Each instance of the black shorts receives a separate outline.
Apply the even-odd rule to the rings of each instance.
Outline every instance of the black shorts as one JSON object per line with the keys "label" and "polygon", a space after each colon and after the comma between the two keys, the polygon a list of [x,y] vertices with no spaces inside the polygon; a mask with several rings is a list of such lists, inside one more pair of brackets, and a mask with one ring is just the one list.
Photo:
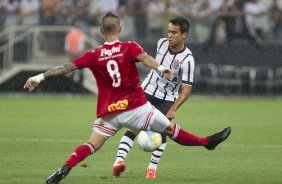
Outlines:
{"label": "black shorts", "polygon": [[145,95],[148,101],[153,105],[160,111],[165,115],[166,115],[170,108],[174,103],[173,101],[168,101],[157,98],[155,96],[147,94],[146,92]]}

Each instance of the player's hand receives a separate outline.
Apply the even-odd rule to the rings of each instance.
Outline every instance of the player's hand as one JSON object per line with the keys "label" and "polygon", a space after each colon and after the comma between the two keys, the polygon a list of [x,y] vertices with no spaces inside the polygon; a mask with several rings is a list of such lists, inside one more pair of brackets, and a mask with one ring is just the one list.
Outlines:
{"label": "player's hand", "polygon": [[164,79],[169,80],[174,77],[173,76],[172,70],[161,65],[157,68],[161,73],[165,74],[164,75]]}
{"label": "player's hand", "polygon": [[44,76],[43,74],[39,74],[39,75],[31,77],[27,80],[24,86],[24,89],[28,89],[29,91],[30,92],[34,90],[39,86],[40,82],[44,80]]}
{"label": "player's hand", "polygon": [[169,110],[166,115],[166,117],[170,120],[172,120],[175,116],[176,112],[175,114],[175,111],[171,111]]}
{"label": "player's hand", "polygon": [[164,73],[164,79],[169,80],[173,78],[173,74],[172,71],[173,70],[168,69],[164,70],[163,75]]}

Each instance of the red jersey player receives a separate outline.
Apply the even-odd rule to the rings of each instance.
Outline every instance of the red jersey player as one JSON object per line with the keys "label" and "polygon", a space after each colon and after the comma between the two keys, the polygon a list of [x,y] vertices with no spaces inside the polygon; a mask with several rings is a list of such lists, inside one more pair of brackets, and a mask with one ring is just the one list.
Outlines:
{"label": "red jersey player", "polygon": [[171,79],[171,70],[160,65],[150,56],[143,52],[142,48],[137,44],[133,42],[122,42],[118,41],[121,29],[119,18],[110,12],[103,17],[101,32],[104,36],[106,41],[103,45],[94,50],[89,51],[73,61],[62,66],[56,67],[38,75],[29,78],[23,87],[31,91],[37,88],[41,81],[50,77],[63,75],[82,68],[89,68],[93,73],[98,85],[99,91],[97,109],[97,115],[98,119],[94,122],[94,127],[90,139],[83,144],[77,147],[61,168],[50,176],[46,181],[47,184],[57,184],[66,176],[73,167],[90,155],[96,152],[104,143],[108,138],[116,134],[117,131],[123,127],[138,131],[151,129],[157,132],[164,133],[177,143],[186,146],[203,146],[209,150],[213,150],[216,146],[227,138],[231,132],[231,128],[228,127],[221,131],[210,136],[204,137],[200,137],[183,130],[176,124],[171,122],[158,110],[153,107],[145,98],[141,88],[138,73],[135,64],[136,61],[140,61],[146,66],[155,69],[164,74],[165,78]]}
{"label": "red jersey player", "polygon": [[125,110],[130,110],[145,104],[147,102],[143,91],[140,85],[139,81],[139,77],[137,69],[135,62],[137,62],[137,56],[144,53],[143,49],[135,42],[125,42],[116,41],[112,42],[107,42],[102,45],[94,50],[90,50],[80,57],[73,61],[77,68],[89,68],[92,72],[96,79],[99,91],[98,100],[97,113],[97,117],[115,113]]}

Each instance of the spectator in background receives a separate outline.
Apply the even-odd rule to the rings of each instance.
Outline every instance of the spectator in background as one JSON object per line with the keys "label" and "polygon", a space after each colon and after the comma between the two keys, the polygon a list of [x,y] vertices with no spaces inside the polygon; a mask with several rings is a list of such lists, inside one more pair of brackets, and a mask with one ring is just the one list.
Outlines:
{"label": "spectator in background", "polygon": [[[47,26],[51,26],[55,24],[55,16],[56,8],[58,5],[60,1],[61,0],[51,0],[53,1],[47,0],[42,0],[41,3],[41,11],[40,24],[43,25]],[[41,38],[39,44],[41,44],[41,50],[49,55],[55,53],[57,48],[55,43],[56,37],[56,33],[46,30],[48,31],[42,31]]]}
{"label": "spectator in background", "polygon": [[56,8],[58,5],[60,1],[61,0],[51,0],[53,1],[47,0],[42,0],[41,3],[41,13],[40,24],[43,25],[54,25],[55,23],[55,14]]}
{"label": "spectator in background", "polygon": [[0,30],[1,32],[3,28],[4,29],[5,18],[5,14],[6,10],[4,4],[4,2],[2,1],[0,1]]}
{"label": "spectator in background", "polygon": [[247,30],[245,22],[245,16],[243,10],[244,4],[244,0],[235,0],[231,5],[229,10],[230,16],[230,20],[229,29],[227,29],[227,31],[228,41],[232,41],[235,39],[241,39],[246,38],[249,36],[245,33],[247,33]]}
{"label": "spectator in background", "polygon": [[58,25],[71,25],[73,17],[74,5],[72,1],[68,0],[61,0],[57,6],[56,5],[56,9],[55,24]]}
{"label": "spectator in background", "polygon": [[209,0],[209,3],[211,10],[215,12],[222,8],[223,3],[224,5],[224,0]]}
{"label": "spectator in background", "polygon": [[169,9],[168,10],[171,16],[173,17],[178,16],[189,17],[189,22],[194,19],[191,17],[195,17],[197,13],[197,6],[200,2],[201,1],[187,0],[171,0],[170,3]]}
{"label": "spectator in background", "polygon": [[170,0],[170,5],[168,10],[171,16],[173,17],[180,16],[186,14],[187,11],[188,13],[188,3],[187,5],[186,0],[181,0],[177,1],[173,0]]}
{"label": "spectator in background", "polygon": [[195,5],[195,12],[194,16],[195,24],[195,37],[198,42],[202,43],[207,42],[211,33],[209,32],[211,31],[210,27],[212,26],[213,20],[211,16],[212,14],[213,13],[211,8],[210,7],[209,0],[200,0],[202,1],[197,1]]}
{"label": "spectator in background", "polygon": [[121,5],[120,3],[119,14],[121,27],[126,28],[122,30],[120,34],[120,38],[123,40],[128,40],[130,37],[130,39],[134,36],[134,32],[133,19],[132,15],[127,12],[129,12],[129,8],[128,3],[124,2]]}
{"label": "spectator in background", "polygon": [[261,45],[263,40],[263,29],[262,16],[266,14],[267,12],[265,7],[262,3],[257,0],[250,0],[249,2],[245,3],[244,8],[244,9],[246,24],[249,36],[250,36],[251,41],[258,45]]}
{"label": "spectator in background", "polygon": [[170,0],[163,0],[163,1],[165,5],[165,12],[163,16],[163,20],[164,24],[162,26],[162,32],[165,33],[167,32],[167,24],[166,26],[165,22],[169,22],[169,21],[171,18],[171,16],[168,10],[169,10],[170,4]]}
{"label": "spectator in background", "polygon": [[96,16],[96,14],[98,10],[98,1],[96,0],[90,0],[89,3],[89,8],[88,6],[89,12],[89,25],[92,26],[97,26],[99,25],[98,20]]}
{"label": "spectator in background", "polygon": [[19,9],[20,13],[20,21],[22,25],[37,25],[39,24],[40,14],[39,16],[40,8],[40,1],[38,0],[21,0],[20,3]]}
{"label": "spectator in background", "polygon": [[272,3],[269,9],[270,19],[272,23],[271,25],[272,29],[273,37],[275,39],[280,37],[281,35],[282,37],[282,11],[279,6],[277,0],[272,0]]}
{"label": "spectator in background", "polygon": [[[65,44],[64,48],[69,57],[69,60],[72,61],[83,53],[86,49],[86,41],[85,34],[83,30],[80,25],[77,25],[76,27],[69,32],[66,36],[65,40]],[[77,71],[71,74],[74,81],[79,83],[80,84],[84,83],[83,82],[83,71]]]}
{"label": "spectator in background", "polygon": [[156,38],[164,36],[163,35],[163,23],[164,25],[163,18],[166,10],[166,6],[164,1],[162,0],[151,0],[148,7],[148,12],[147,16],[149,21],[148,20],[149,32],[152,38]]}
{"label": "spectator in background", "polygon": [[210,10],[211,14],[209,15],[211,16],[213,20],[213,24],[212,24],[210,33],[210,37],[207,43],[209,44],[207,45],[220,44],[225,43],[227,40],[227,31],[226,33],[227,26],[227,22],[229,14],[228,13],[229,5],[229,1],[227,0],[223,0],[219,1],[209,0]]}
{"label": "spectator in background", "polygon": [[6,18],[5,19],[5,26],[7,27],[13,25],[18,25],[19,21],[19,14],[18,16],[19,10],[19,1],[17,0],[9,0],[4,3],[5,10],[5,14]]}
{"label": "spectator in background", "polygon": [[88,10],[89,4],[84,0],[78,0],[75,4],[74,9],[73,20],[73,24],[76,25],[80,25],[80,26],[83,30],[87,30],[89,26],[89,8]]}
{"label": "spectator in background", "polygon": [[222,44],[226,43],[227,39],[227,35],[226,28],[227,27],[225,19],[220,17],[220,18],[216,20],[215,27],[214,38],[214,42],[217,44]]}
{"label": "spectator in background", "polygon": [[133,21],[135,33],[135,36],[139,39],[145,39],[147,36],[147,0],[131,0],[133,1],[129,3],[129,11],[133,16]]}
{"label": "spectator in background", "polygon": [[119,0],[96,0],[98,1],[97,4],[97,11],[96,13],[97,21],[100,23],[102,19],[102,15],[103,17],[106,13],[111,12],[118,15],[119,11]]}
{"label": "spectator in background", "polygon": [[228,38],[227,37],[227,29],[229,29],[230,17],[229,8],[230,10],[230,1],[228,0],[223,0],[221,5],[218,11],[218,16],[215,22],[214,42],[218,44],[221,44],[226,42]]}

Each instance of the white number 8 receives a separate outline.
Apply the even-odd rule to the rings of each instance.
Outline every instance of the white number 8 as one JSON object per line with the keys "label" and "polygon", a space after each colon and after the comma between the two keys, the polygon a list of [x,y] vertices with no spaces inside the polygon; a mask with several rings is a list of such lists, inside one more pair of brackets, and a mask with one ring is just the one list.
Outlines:
{"label": "white number 8", "polygon": [[109,60],[107,64],[107,70],[109,74],[113,81],[112,86],[115,87],[119,87],[121,83],[121,76],[119,72],[119,68],[117,62],[113,60]]}

